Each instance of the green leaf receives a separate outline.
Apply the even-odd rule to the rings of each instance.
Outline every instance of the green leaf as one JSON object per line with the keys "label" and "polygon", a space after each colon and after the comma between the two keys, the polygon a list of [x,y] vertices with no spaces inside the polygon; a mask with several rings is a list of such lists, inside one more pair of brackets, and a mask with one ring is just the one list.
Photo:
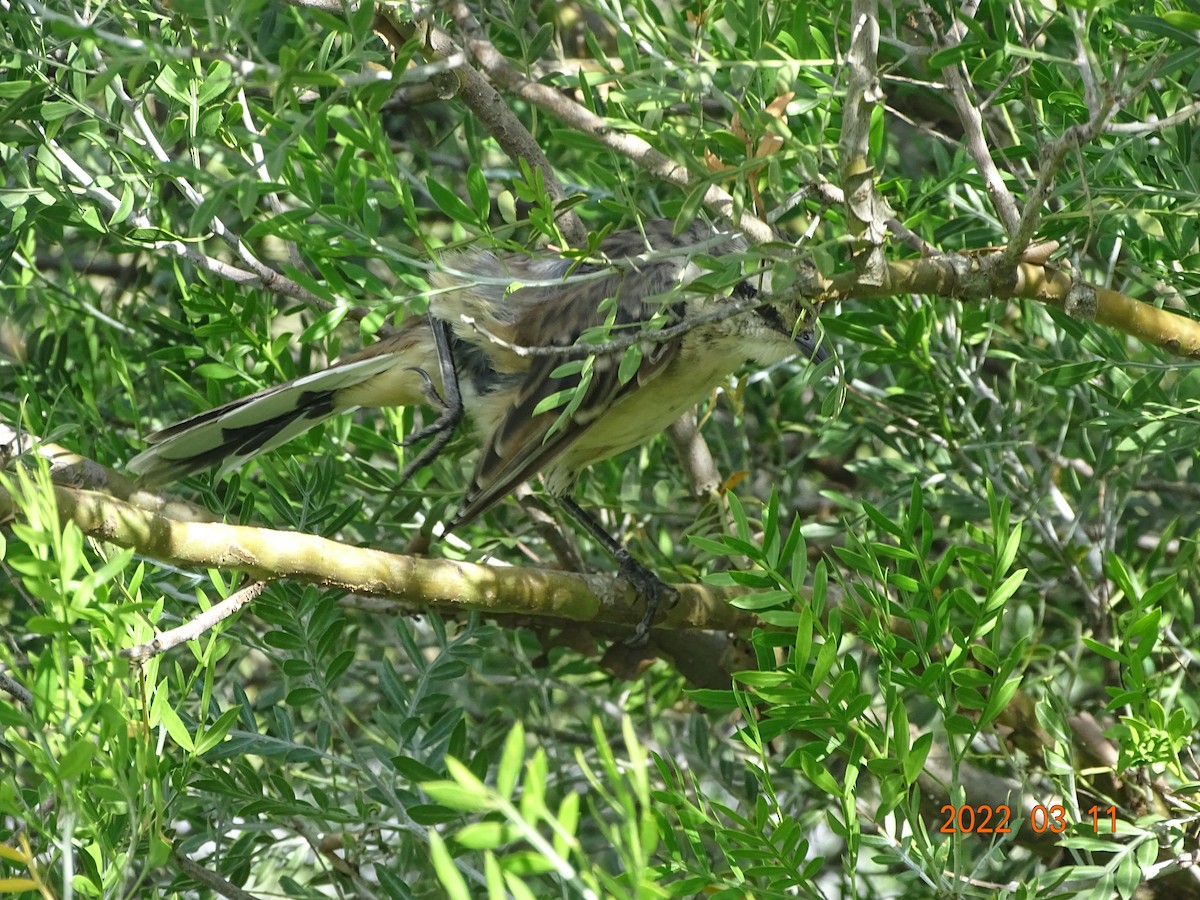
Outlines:
{"label": "green leaf", "polygon": [[625,384],[631,381],[637,374],[642,362],[643,356],[640,344],[633,344],[626,350],[621,359],[618,370],[618,379],[621,384]]}
{"label": "green leaf", "polygon": [[521,768],[524,757],[524,749],[525,737],[520,722],[517,722],[510,731],[505,743],[496,772],[497,793],[505,799],[510,799],[520,776]]}
{"label": "green leaf", "polygon": [[1004,606],[1022,584],[1027,573],[1027,569],[1020,569],[1008,576],[1003,583],[991,592],[983,610],[985,614],[992,612]]}
{"label": "green leaf", "polygon": [[31,90],[33,86],[33,82],[29,80],[11,79],[0,83],[0,99],[9,99],[18,98],[27,91]]}
{"label": "green leaf", "polygon": [[1090,650],[1105,658],[1124,664],[1128,664],[1129,660],[1126,656],[1117,650],[1084,635],[1081,639],[1086,647]]}
{"label": "green leaf", "polygon": [[568,389],[554,392],[548,395],[536,404],[533,413],[535,416],[558,408],[569,402],[576,393],[576,388]]}
{"label": "green leaf", "polygon": [[72,743],[66,753],[59,759],[58,764],[57,777],[64,782],[75,779],[85,771],[91,768],[97,752],[95,745],[89,740],[80,740]]}
{"label": "green leaf", "polygon": [[923,772],[925,763],[932,746],[934,736],[932,732],[924,732],[918,736],[911,746],[903,761],[903,774],[906,784],[912,785]]}
{"label": "green leaf", "polygon": [[863,511],[874,524],[886,532],[898,538],[904,538],[905,534],[904,529],[896,522],[890,519],[880,510],[869,503],[863,502],[862,507]]}
{"label": "green leaf", "polygon": [[218,362],[209,362],[197,366],[195,371],[198,376],[205,379],[218,380],[225,380],[236,377],[241,377],[242,373],[230,366],[226,364]]}
{"label": "green leaf", "polygon": [[428,833],[431,860],[438,878],[448,897],[452,900],[470,900],[471,895],[465,880],[455,865],[453,859],[441,837],[436,832],[432,831]]}
{"label": "green leaf", "polygon": [[1094,360],[1085,362],[1066,364],[1045,369],[1033,379],[1036,383],[1054,387],[1067,387],[1087,382],[1111,367],[1112,363],[1102,360]]}
{"label": "green leaf", "polygon": [[467,825],[456,834],[455,839],[462,846],[474,850],[495,849],[512,841],[514,836],[511,827],[499,822],[480,822]]}
{"label": "green leaf", "polygon": [[233,706],[220,715],[218,719],[200,733],[196,742],[195,751],[197,755],[203,755],[223,741],[234,724],[239,718],[241,711],[239,707]]}
{"label": "green leaf", "polygon": [[791,593],[776,590],[734,597],[727,601],[736,608],[752,611],[777,607],[783,604],[790,604],[793,599]]}
{"label": "green leaf", "polygon": [[1158,609],[1151,609],[1132,622],[1123,624],[1121,631],[1126,642],[1132,641],[1139,638],[1146,638],[1157,639],[1159,634],[1162,611]]}
{"label": "green leaf", "polygon": [[1015,677],[1006,680],[1000,687],[994,687],[982,712],[981,720],[986,723],[993,721],[1000,712],[1007,707],[1010,701],[1020,687],[1021,678]]}
{"label": "green leaf", "polygon": [[834,779],[828,768],[809,754],[801,751],[797,757],[800,767],[804,774],[814,785],[820,791],[831,797],[842,797],[843,790]]}
{"label": "green leaf", "polygon": [[477,221],[486,223],[490,212],[490,194],[487,179],[482,170],[477,164],[473,163],[468,167],[466,180],[468,193]]}
{"label": "green leaf", "polygon": [[409,781],[418,782],[432,781],[437,779],[439,773],[427,765],[415,759],[405,756],[397,756],[392,758],[391,763],[396,772]]}
{"label": "green leaf", "polygon": [[467,787],[459,783],[448,781],[422,782],[421,787],[435,802],[452,809],[467,811],[477,811],[486,809],[489,805],[484,791]]}
{"label": "green leaf", "polygon": [[156,692],[151,705],[150,722],[151,726],[162,725],[176,744],[190,753],[195,749],[192,737],[178,714],[170,704],[167,686],[164,682]]}
{"label": "green leaf", "polygon": [[426,186],[431,196],[441,211],[453,220],[460,223],[476,224],[479,220],[475,213],[456,195],[431,175],[426,181]]}
{"label": "green leaf", "polygon": [[793,665],[802,669],[808,662],[812,650],[814,627],[814,613],[809,607],[803,607],[799,610],[795,628],[793,655]]}

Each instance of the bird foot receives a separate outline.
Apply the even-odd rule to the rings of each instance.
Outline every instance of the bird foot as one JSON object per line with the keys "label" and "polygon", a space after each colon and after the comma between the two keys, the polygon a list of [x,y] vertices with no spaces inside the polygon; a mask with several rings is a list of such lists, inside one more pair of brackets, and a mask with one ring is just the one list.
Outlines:
{"label": "bird foot", "polygon": [[645,602],[645,613],[635,629],[634,635],[626,641],[628,646],[636,647],[644,645],[648,640],[651,627],[661,607],[672,608],[678,603],[680,596],[676,588],[666,583],[631,555],[626,553],[619,561],[621,576],[632,585],[639,598]]}
{"label": "bird foot", "polygon": [[413,367],[409,370],[416,372],[422,378],[425,398],[429,405],[441,411],[439,417],[432,423],[409,435],[401,442],[401,446],[408,447],[430,436],[440,434],[448,430],[453,431],[462,419],[464,413],[461,403],[455,405],[447,402],[439,393],[428,373],[419,367]]}

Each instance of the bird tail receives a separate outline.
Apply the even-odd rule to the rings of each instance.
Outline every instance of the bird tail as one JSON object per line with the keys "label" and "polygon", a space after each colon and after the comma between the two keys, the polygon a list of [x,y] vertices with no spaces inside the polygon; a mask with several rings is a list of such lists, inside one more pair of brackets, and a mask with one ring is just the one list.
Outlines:
{"label": "bird tail", "polygon": [[429,386],[441,390],[435,355],[426,326],[423,335],[410,328],[326,369],[262,391],[199,414],[148,436],[149,447],[126,465],[147,486],[166,484],[211,467],[218,467],[218,477],[237,468],[258,454],[274,449],[330,417],[360,406],[404,406],[427,402]]}

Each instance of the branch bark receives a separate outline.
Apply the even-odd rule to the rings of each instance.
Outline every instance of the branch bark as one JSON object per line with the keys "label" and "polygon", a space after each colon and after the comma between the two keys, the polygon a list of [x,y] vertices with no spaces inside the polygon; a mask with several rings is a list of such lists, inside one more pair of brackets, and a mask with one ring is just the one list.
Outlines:
{"label": "branch bark", "polygon": [[[257,579],[286,578],[455,613],[520,614],[634,627],[643,615],[628,584],[616,577],[518,568],[506,568],[406,556],[351,546],[313,535],[222,523],[177,521],[95,492],[53,486],[60,520],[72,522],[88,536],[122,546],[169,564],[190,567],[216,567],[244,572]],[[680,602],[658,618],[658,629],[737,630],[754,626],[756,618],[729,605],[728,600],[740,593],[707,586],[680,584]],[[0,519],[19,515],[20,505],[10,493],[0,488]]]}
{"label": "branch bark", "polygon": [[875,187],[875,170],[870,158],[869,140],[872,111],[884,99],[876,69],[879,33],[877,4],[872,0],[855,0],[852,9],[851,47],[847,59],[849,80],[839,144],[840,157],[839,170],[849,231],[856,239],[853,255],[855,271],[863,284],[881,285],[886,283],[887,267],[884,244],[893,213]]}
{"label": "branch bark", "polygon": [[888,284],[880,287],[859,284],[854,273],[816,279],[814,299],[824,302],[836,302],[852,298],[859,301],[880,297],[914,293],[976,301],[993,298],[1035,300],[1120,331],[1179,356],[1200,360],[1200,321],[1146,303],[1113,290],[1078,281],[1067,271],[1030,263],[1019,264],[1011,274],[1004,274],[998,267],[994,256],[976,257],[947,255],[933,258],[895,261],[888,264]]}

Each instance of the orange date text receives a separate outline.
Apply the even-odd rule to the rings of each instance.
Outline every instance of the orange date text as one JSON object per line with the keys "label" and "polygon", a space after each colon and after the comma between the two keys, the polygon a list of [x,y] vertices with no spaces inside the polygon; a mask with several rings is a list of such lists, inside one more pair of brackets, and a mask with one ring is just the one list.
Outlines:
{"label": "orange date text", "polygon": [[[1004,805],[970,804],[956,805],[947,804],[941,807],[940,813],[945,817],[940,828],[940,833],[1008,834],[1012,832],[1013,828],[1021,823],[1013,819],[1011,807]],[[1030,810],[1028,824],[1035,833],[1061,834],[1072,825],[1066,808],[1057,804],[1047,806],[1037,805]],[[1085,812],[1084,824],[1090,824],[1094,833],[1116,833],[1116,806],[1111,806],[1106,809],[1093,806]]]}

